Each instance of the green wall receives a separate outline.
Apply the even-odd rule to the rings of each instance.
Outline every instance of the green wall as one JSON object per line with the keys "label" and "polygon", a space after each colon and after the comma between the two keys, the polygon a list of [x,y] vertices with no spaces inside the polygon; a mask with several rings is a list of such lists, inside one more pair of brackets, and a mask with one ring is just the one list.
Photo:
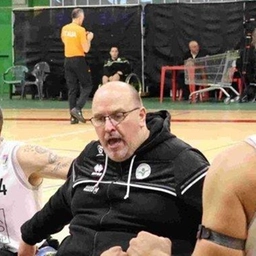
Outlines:
{"label": "green wall", "polygon": [[0,40],[0,85],[2,88],[3,80],[2,75],[7,68],[12,65],[12,17],[11,0],[1,0],[0,3],[0,29],[1,33]]}
{"label": "green wall", "polygon": [[28,5],[29,7],[44,6],[50,6],[50,0],[28,0]]}

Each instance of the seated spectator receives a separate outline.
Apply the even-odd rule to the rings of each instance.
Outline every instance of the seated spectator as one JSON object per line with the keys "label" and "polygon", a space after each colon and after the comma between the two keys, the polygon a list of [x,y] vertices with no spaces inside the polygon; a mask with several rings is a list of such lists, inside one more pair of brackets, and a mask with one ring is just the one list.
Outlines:
{"label": "seated spectator", "polygon": [[[199,58],[199,57],[203,57],[207,55],[207,53],[205,50],[201,49],[197,41],[190,41],[188,47],[189,45],[189,50],[184,54],[183,59],[183,65],[185,60]],[[185,75],[184,71],[180,71],[179,73],[178,71],[178,82],[179,100],[180,100],[184,97],[185,100],[188,100],[190,92],[190,91],[187,84],[185,84]]]}
{"label": "seated spectator", "polygon": [[102,84],[104,84],[110,81],[124,81],[124,77],[131,72],[131,69],[129,61],[127,59],[119,57],[119,51],[117,47],[116,46],[112,46],[110,52],[110,57],[104,64],[103,71]]}

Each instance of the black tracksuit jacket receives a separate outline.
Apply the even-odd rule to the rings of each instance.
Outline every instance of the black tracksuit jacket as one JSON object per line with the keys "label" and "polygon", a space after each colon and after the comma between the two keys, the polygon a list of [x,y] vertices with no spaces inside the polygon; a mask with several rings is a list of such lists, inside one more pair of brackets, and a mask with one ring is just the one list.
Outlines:
{"label": "black tracksuit jacket", "polygon": [[147,114],[147,125],[150,131],[150,137],[139,147],[131,158],[123,162],[114,162],[106,156],[101,145],[96,140],[89,143],[71,166],[69,178],[50,199],[48,203],[30,220],[23,224],[21,228],[23,240],[29,244],[33,244],[62,229],[64,225],[69,224],[70,234],[61,244],[57,254],[63,256],[98,256],[104,251],[113,246],[120,245],[125,251],[128,247],[130,239],[134,237],[142,230],[170,238],[173,243],[173,256],[180,256],[191,255],[196,239],[197,228],[201,221],[202,209],[202,186],[209,163],[201,152],[187,144],[170,133],[170,114],[166,111],[161,111]]}

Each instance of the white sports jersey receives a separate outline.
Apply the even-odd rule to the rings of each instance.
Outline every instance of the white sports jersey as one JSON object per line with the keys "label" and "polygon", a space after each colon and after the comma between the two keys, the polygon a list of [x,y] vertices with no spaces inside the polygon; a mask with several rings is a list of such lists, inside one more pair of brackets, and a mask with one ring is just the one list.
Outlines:
{"label": "white sports jersey", "polygon": [[[256,214],[255,212],[253,219],[252,219],[250,224],[248,228],[248,234],[246,244],[246,255],[249,256],[256,256]],[[245,141],[249,144],[256,149],[256,134],[247,138]],[[256,150],[255,152],[255,158],[256,156]],[[256,170],[256,165],[255,167],[255,172]]]}
{"label": "white sports jersey", "polygon": [[2,140],[0,144],[0,248],[3,247],[12,252],[17,252],[21,235],[20,232],[20,228],[23,223],[34,215],[41,207],[41,189],[38,187],[33,187],[28,181],[16,158],[16,154],[17,150],[21,144],[18,142],[12,141],[12,142]]}

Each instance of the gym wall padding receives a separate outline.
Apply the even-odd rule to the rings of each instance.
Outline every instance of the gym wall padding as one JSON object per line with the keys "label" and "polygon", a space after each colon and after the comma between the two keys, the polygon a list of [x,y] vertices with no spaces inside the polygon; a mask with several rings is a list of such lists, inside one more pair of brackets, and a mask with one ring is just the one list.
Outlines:
{"label": "gym wall padding", "polygon": [[[125,57],[132,62],[135,72],[140,75],[142,66],[141,59],[141,6],[131,6],[127,7],[121,6],[119,7],[83,7],[85,14],[85,18],[83,26],[88,30],[94,32],[94,38],[92,42],[91,50],[86,58],[91,68],[93,83],[94,87],[93,92],[101,81],[102,72],[104,60],[109,57],[109,50],[112,45],[117,45],[120,50],[120,55]],[[64,75],[63,67],[64,59],[63,45],[60,38],[60,34],[62,26],[71,22],[71,13],[73,8],[47,8],[36,10],[31,9],[23,10],[14,10],[15,17],[14,30],[14,58],[16,64],[25,64],[31,69],[38,61],[46,61],[50,64],[52,72],[59,76],[59,81]]]}

